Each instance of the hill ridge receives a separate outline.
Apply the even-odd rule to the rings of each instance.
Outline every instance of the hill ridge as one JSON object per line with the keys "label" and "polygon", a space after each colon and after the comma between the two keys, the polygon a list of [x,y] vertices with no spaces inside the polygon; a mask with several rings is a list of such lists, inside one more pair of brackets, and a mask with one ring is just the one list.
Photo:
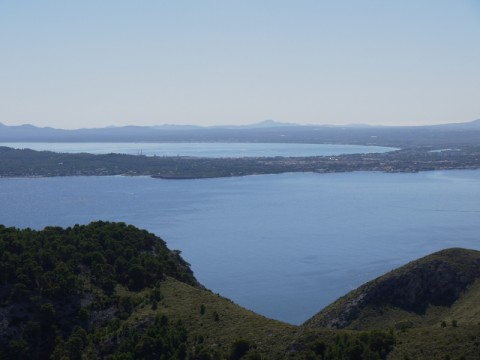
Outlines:
{"label": "hill ridge", "polygon": [[349,359],[428,359],[448,356],[452,358],[475,358],[480,338],[480,251],[456,248],[443,250],[414,261],[365,284],[335,302],[301,326],[289,325],[254,313],[204,288],[195,278],[188,263],[181,258],[179,251],[169,250],[163,240],[148,232],[127,224],[98,221],[87,225],[76,225],[68,228],[50,227],[40,230],[8,228],[0,224],[0,359],[107,359],[112,360],[157,358],[193,360],[202,359],[320,359],[324,360]]}
{"label": "hill ridge", "polygon": [[[429,307],[434,306],[450,307],[460,296],[467,287],[480,277],[480,251],[457,248],[449,248],[423,257],[370,281],[342,297],[306,321],[305,325],[310,326],[332,328],[345,328],[349,327],[362,328],[362,322],[356,323],[357,319],[368,317],[381,317],[385,307],[395,308],[423,316]],[[366,309],[370,310],[370,315],[365,314]]]}

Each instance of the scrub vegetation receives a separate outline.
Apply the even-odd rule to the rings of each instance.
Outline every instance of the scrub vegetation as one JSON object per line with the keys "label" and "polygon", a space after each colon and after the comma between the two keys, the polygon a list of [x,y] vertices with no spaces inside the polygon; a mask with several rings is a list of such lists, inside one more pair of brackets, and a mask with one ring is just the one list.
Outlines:
{"label": "scrub vegetation", "polygon": [[[123,223],[98,222],[87,225],[76,225],[68,228],[48,227],[41,231],[0,227],[0,359],[287,359],[389,359],[474,358],[479,355],[480,333],[480,256],[478,251],[450,249],[416,261],[366,284],[333,304],[301,326],[295,326],[260,316],[205,288],[198,282],[178,251],[169,250],[163,240],[148,232]],[[400,289],[392,298],[391,288]]]}

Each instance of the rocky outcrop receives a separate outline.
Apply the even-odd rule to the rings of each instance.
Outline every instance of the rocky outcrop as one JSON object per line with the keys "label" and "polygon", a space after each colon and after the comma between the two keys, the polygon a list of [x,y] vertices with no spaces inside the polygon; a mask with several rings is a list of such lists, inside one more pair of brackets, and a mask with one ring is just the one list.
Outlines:
{"label": "rocky outcrop", "polygon": [[368,307],[376,309],[392,307],[423,315],[430,305],[439,306],[451,306],[459,297],[469,284],[473,283],[480,275],[480,252],[472,250],[458,249],[447,249],[413,262],[376,279],[364,285],[341,298],[307,321],[305,325],[318,327],[337,328],[346,328],[361,315],[362,311]]}

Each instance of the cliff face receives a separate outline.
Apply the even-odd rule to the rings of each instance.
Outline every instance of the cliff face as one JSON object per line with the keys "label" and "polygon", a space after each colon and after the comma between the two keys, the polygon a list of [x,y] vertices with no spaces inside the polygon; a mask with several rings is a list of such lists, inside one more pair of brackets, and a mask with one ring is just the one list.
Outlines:
{"label": "cliff face", "polygon": [[[334,328],[343,328],[347,327],[364,314],[365,309],[370,309],[370,316],[380,316],[384,308],[395,308],[417,314],[424,314],[429,306],[442,306],[449,307],[457,300],[464,290],[480,276],[480,252],[472,250],[458,249],[447,249],[408,264],[387,274],[367,283],[338,300],[314,316],[304,324],[308,326]],[[372,313],[372,309],[378,309],[377,313]]]}

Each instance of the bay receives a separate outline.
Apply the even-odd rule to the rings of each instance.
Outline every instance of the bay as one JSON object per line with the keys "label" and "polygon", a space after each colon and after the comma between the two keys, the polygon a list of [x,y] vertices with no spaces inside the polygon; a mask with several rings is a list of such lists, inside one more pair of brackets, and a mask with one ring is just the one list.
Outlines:
{"label": "bay", "polygon": [[70,226],[96,220],[121,221],[146,229],[162,237],[171,249],[180,249],[192,267],[198,280],[213,291],[263,315],[295,324],[301,323],[328,304],[363,283],[409,261],[443,248],[458,247],[480,249],[480,170],[426,172],[414,174],[392,174],[369,172],[322,174],[301,173],[214,179],[180,180],[163,180],[144,177],[119,177],[0,178],[0,222],[6,226],[27,227],[38,229],[51,225]]}
{"label": "bay", "polygon": [[120,154],[155,156],[188,156],[218,158],[259,157],[273,157],[277,156],[290,157],[325,156],[334,155],[364,153],[381,153],[394,150],[394,148],[375,146],[351,145],[319,144],[277,143],[214,143],[210,142],[200,143],[88,143],[32,143],[0,143],[0,145],[20,149],[27,148],[40,151],[45,150],[66,153],[79,153],[83,152],[95,154],[122,153]]}

